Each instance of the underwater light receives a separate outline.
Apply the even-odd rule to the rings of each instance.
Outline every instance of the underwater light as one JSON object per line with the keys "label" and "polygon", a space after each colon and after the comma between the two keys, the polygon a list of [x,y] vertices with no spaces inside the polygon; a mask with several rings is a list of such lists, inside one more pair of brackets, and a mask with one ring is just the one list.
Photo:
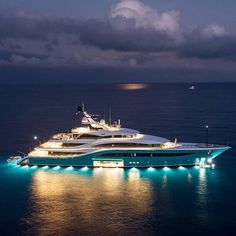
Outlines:
{"label": "underwater light", "polygon": [[17,165],[13,165],[13,168],[20,168],[22,166],[15,164]]}
{"label": "underwater light", "polygon": [[179,170],[180,169],[184,170],[186,168],[182,166],[179,166]]}
{"label": "underwater light", "polygon": [[57,166],[52,169],[56,169],[55,170],[62,168],[59,166]]}
{"label": "underwater light", "polygon": [[73,170],[75,168],[72,166],[70,166],[65,169],[67,170]]}
{"label": "underwater light", "polygon": [[166,170],[170,170],[170,168],[166,166],[162,169]]}
{"label": "underwater light", "polygon": [[50,167],[46,165],[47,166],[43,166],[42,169],[46,169]]}
{"label": "underwater light", "polygon": [[86,166],[81,168],[83,169],[81,170],[86,170],[90,169]]}
{"label": "underwater light", "polygon": [[133,167],[132,166],[131,171],[137,171],[139,170],[135,167]]}
{"label": "underwater light", "polygon": [[156,169],[152,167],[150,167],[149,166],[148,171],[154,171]]}

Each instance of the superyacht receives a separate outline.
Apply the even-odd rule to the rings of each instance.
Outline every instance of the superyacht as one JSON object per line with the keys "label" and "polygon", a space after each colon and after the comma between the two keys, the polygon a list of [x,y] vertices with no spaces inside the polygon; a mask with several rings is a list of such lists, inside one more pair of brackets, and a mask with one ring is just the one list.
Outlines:
{"label": "superyacht", "polygon": [[25,156],[18,160],[18,165],[41,166],[82,167],[143,167],[168,167],[191,166],[213,166],[213,159],[231,147],[205,143],[191,143],[177,142],[177,140],[171,141],[165,138],[151,135],[143,134],[136,130],[121,127],[120,119],[116,122],[107,124],[104,119],[97,120],[98,117],[85,111],[83,106],[79,106],[77,110],[78,114],[82,115],[81,126],[74,128],[68,133],[61,133],[53,135],[48,141],[41,144],[35,148]]}

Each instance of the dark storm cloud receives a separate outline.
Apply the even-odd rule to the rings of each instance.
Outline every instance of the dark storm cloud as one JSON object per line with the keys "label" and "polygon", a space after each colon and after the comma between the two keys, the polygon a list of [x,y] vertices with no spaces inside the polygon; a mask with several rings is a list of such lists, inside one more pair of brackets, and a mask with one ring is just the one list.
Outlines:
{"label": "dark storm cloud", "polygon": [[[151,60],[146,56],[139,56],[146,53],[157,53],[168,52],[180,58],[220,59],[235,60],[236,56],[236,37],[228,34],[216,35],[205,35],[199,30],[188,32],[172,34],[168,34],[168,32],[151,28],[136,28],[133,20],[126,20],[122,18],[108,19],[107,20],[95,19],[82,20],[69,18],[50,18],[26,16],[11,16],[2,14],[0,17],[0,63],[7,63],[40,64],[48,65],[49,61],[52,65],[75,64],[87,64],[114,65],[122,66],[122,63],[128,64],[130,58],[130,64],[136,66],[140,60],[143,64]],[[9,55],[8,59],[1,57],[7,51]],[[33,55],[32,58],[24,55]],[[109,49],[113,52],[108,54]]]}
{"label": "dark storm cloud", "polygon": [[185,43],[178,48],[178,52],[180,56],[185,57],[193,57],[203,59],[219,59],[232,60],[236,60],[236,37],[234,36],[225,35],[225,36],[220,37],[206,38],[200,37],[196,39],[197,38],[190,37],[186,37],[185,42]]}
{"label": "dark storm cloud", "polygon": [[[150,52],[155,51],[164,51],[173,49],[175,45],[175,39],[171,38],[165,33],[160,32],[149,29],[138,29],[131,27],[120,29],[115,26],[109,22],[103,22],[95,20],[89,20],[84,23],[80,30],[80,38],[82,43],[87,44],[98,47],[104,50],[111,50],[109,49],[120,51],[146,51]],[[125,24],[124,20],[121,21]]]}
{"label": "dark storm cloud", "polygon": [[[49,19],[44,18],[14,17],[9,17],[1,15],[0,18],[0,27],[1,31],[0,38],[2,40],[9,38],[14,39],[43,40],[47,41],[53,36],[53,40],[48,43],[49,49],[58,42],[56,36],[74,35],[78,37],[71,42],[75,44],[80,43],[86,44],[97,47],[105,50],[112,49],[120,51],[160,51],[172,49],[175,40],[164,33],[152,30],[136,29],[132,27],[124,29],[118,29],[108,21],[96,19],[82,20],[77,20],[66,18],[57,19],[53,18]],[[124,19],[123,22],[125,24]]]}
{"label": "dark storm cloud", "polygon": [[78,27],[80,30],[82,22],[67,18],[52,18],[36,17],[18,16],[0,15],[0,28],[1,30],[0,39],[10,38],[19,39],[21,38],[24,39],[38,40],[43,39],[43,40],[47,39],[50,34],[67,34],[78,33],[76,30]]}

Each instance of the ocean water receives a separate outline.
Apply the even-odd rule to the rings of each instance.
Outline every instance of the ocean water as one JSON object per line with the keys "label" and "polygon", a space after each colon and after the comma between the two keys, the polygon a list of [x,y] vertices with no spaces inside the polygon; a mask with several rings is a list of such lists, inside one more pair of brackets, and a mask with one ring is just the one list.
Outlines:
{"label": "ocean water", "polygon": [[[82,85],[38,85],[0,86],[0,104],[1,108],[0,125],[0,235],[136,235],[236,235],[236,88],[236,84],[196,84],[196,90],[189,90],[189,84],[153,84],[139,85],[97,84],[84,84]],[[76,108],[83,101],[87,110],[106,118],[110,106],[114,120],[120,118],[123,126],[140,130],[141,132],[189,142],[205,142],[205,124],[209,125],[209,142],[230,145],[231,149],[215,159],[215,169],[189,168],[180,168],[114,169],[17,167],[14,163],[7,164],[6,159],[19,151],[27,152],[37,145],[32,137],[37,135],[42,142],[54,133],[67,131],[72,127],[78,126],[78,118],[75,114]]]}

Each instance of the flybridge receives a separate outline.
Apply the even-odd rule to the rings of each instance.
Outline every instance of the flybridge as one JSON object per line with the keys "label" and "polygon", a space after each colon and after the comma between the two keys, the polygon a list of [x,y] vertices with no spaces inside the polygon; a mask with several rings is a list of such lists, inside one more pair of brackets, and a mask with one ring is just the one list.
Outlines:
{"label": "flybridge", "polygon": [[[118,130],[122,127],[121,126],[120,120],[116,121],[113,123],[107,124],[105,120],[103,119],[99,120],[101,121],[96,121],[99,115],[95,115],[87,113],[84,109],[84,105],[82,103],[82,106],[78,106],[76,115],[77,114],[83,114],[83,117],[81,122],[83,125],[87,125],[91,128],[97,130],[99,129],[111,131],[114,130]],[[111,119],[109,116],[109,120],[111,121]]]}

